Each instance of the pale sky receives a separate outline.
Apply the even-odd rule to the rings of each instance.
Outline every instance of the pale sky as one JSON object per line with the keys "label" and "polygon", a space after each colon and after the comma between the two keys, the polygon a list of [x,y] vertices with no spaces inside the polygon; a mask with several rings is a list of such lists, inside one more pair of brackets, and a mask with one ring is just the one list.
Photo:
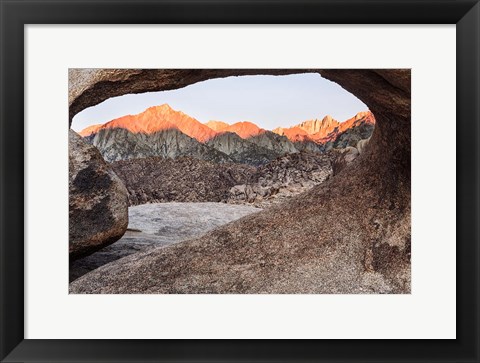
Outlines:
{"label": "pale sky", "polygon": [[354,96],[336,84],[314,73],[282,76],[251,76],[231,77],[209,80],[171,91],[152,92],[140,94],[132,94],[111,98],[97,105],[84,110],[73,118],[72,127],[76,132],[94,124],[102,124],[119,117],[130,114],[137,114],[152,106],[168,103],[172,108],[183,112],[203,123],[213,120],[223,121],[230,124],[240,121],[250,121],[267,130],[271,130],[277,127],[289,127],[309,119],[322,118],[328,114],[339,121],[344,121],[361,111],[365,111],[369,108]]}

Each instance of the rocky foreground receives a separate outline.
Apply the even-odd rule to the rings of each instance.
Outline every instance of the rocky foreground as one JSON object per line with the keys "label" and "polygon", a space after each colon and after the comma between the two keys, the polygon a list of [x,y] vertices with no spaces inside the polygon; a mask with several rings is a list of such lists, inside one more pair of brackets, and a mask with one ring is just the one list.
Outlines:
{"label": "rocky foreground", "polygon": [[129,221],[128,228],[124,236],[116,242],[86,257],[77,260],[70,263],[70,282],[83,275],[101,266],[129,255],[155,247],[161,247],[186,240],[200,237],[210,230],[261,210],[250,206],[232,205],[221,203],[175,203],[147,204],[129,207]]}
{"label": "rocky foreground", "polygon": [[[114,293],[118,294],[199,293],[335,293],[349,294],[380,293],[405,293],[410,291],[410,239],[403,236],[408,233],[410,222],[409,214],[403,217],[392,210],[389,214],[365,221],[364,213],[355,206],[359,203],[368,203],[374,210],[381,201],[377,196],[363,189],[357,178],[349,186],[356,195],[356,201],[344,193],[345,185],[337,185],[333,178],[307,192],[294,197],[289,202],[275,206],[212,230],[201,237],[163,247],[158,247],[134,254],[108,264],[86,274],[70,284],[70,293]],[[371,243],[366,246],[361,242],[366,238],[371,238]],[[330,232],[333,225],[335,233]]]}
{"label": "rocky foreground", "polygon": [[263,166],[257,168],[240,164],[220,164],[189,157],[174,159],[167,159],[156,157],[115,162],[111,164],[116,173],[127,187],[130,206],[128,212],[129,216],[128,229],[120,240],[88,256],[70,262],[70,279],[73,281],[91,271],[116,260],[153,247],[162,247],[186,240],[200,237],[208,231],[244,216],[284,202],[328,180],[334,172],[338,173],[360,154],[354,146],[324,154],[305,152],[284,155]]}

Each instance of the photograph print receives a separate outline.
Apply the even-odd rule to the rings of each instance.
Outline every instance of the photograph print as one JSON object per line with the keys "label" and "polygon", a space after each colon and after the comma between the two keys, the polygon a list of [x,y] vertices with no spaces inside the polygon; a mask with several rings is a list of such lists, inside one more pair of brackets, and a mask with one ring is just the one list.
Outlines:
{"label": "photograph print", "polygon": [[411,69],[68,69],[69,132],[69,294],[411,294]]}

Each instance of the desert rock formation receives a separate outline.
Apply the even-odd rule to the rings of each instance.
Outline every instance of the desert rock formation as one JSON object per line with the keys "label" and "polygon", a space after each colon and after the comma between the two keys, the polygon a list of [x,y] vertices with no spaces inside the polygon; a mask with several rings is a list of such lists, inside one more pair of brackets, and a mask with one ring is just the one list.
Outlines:
{"label": "desert rock formation", "polygon": [[221,164],[209,162],[189,157],[183,157],[175,160],[155,157],[151,158],[135,159],[115,162],[111,164],[114,171],[123,181],[127,187],[130,204],[135,205],[147,203],[174,202],[225,202],[228,198],[230,189],[235,185],[243,183],[257,170],[252,166],[238,164]]}
{"label": "desert rock formation", "polygon": [[331,160],[332,154],[324,154],[308,152],[297,152],[299,153],[288,154],[278,158],[267,164],[258,168],[256,172],[252,174],[244,184],[236,185],[230,189],[229,203],[249,203],[263,207],[267,207],[273,204],[281,203],[294,196],[307,191],[317,185],[322,183],[329,178],[332,172]]}
{"label": "desert rock formation", "polygon": [[[277,128],[272,131],[278,134],[286,136],[290,140],[295,143],[298,149],[302,150],[309,148],[314,151],[309,144],[313,143],[321,145],[327,144],[326,147],[320,147],[321,150],[328,150],[332,148],[340,148],[348,146],[354,146],[358,140],[369,137],[374,129],[375,121],[373,114],[369,111],[359,113],[353,117],[343,122],[339,122],[328,115],[321,120],[317,119],[303,122],[295,126],[288,128]],[[300,146],[306,143],[305,147]]]}
{"label": "desert rock formation", "polygon": [[221,164],[209,162],[189,157],[183,157],[175,160],[156,157],[113,162],[111,166],[115,172],[127,187],[130,205],[149,203],[180,202],[220,202],[238,204],[251,204],[261,207],[265,207],[282,202],[291,197],[306,191],[326,180],[332,172],[331,160],[336,157],[337,153],[332,152],[325,154],[306,152],[301,152],[285,155],[257,168],[243,164]]}
{"label": "desert rock formation", "polygon": [[92,253],[118,240],[125,233],[128,222],[128,206],[127,191],[123,183],[109,167],[96,148],[88,144],[74,131],[70,130],[69,135],[69,255],[72,260]]}

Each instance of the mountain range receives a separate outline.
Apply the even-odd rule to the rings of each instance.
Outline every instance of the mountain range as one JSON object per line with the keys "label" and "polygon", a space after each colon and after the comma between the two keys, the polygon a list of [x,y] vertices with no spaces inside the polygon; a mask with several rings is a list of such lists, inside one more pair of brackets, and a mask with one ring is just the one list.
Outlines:
{"label": "mountain range", "polygon": [[263,129],[251,122],[245,121],[230,124],[220,121],[210,121],[204,124],[183,112],[172,109],[168,104],[151,107],[139,114],[123,116],[103,124],[90,126],[78,133],[99,149],[105,160],[111,162],[121,160],[158,156],[166,158],[175,158],[187,156],[219,163],[231,162],[255,165],[263,165],[280,156],[304,150],[322,152],[331,148],[348,146],[362,139],[368,138],[373,130],[375,119],[370,111],[361,112],[345,122],[339,122],[328,115],[321,119],[308,120],[290,128],[277,128],[272,131]]}

